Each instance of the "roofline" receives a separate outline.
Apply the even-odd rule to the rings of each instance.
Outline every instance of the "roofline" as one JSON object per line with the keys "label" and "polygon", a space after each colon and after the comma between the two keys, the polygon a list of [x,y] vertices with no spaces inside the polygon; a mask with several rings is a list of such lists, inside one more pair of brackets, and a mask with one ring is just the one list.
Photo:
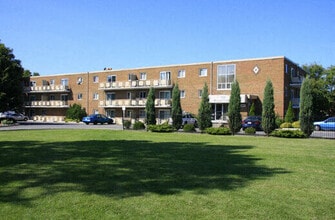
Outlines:
{"label": "roofline", "polygon": [[111,72],[124,71],[128,70],[131,71],[144,69],[163,68],[174,67],[183,66],[200,65],[205,64],[209,64],[214,63],[212,64],[225,63],[237,62],[254,61],[260,60],[281,59],[285,59],[297,65],[298,65],[286,57],[284,56],[275,56],[271,57],[253,58],[237,59],[218,61],[198,62],[198,63],[178,64],[163,65],[155,66],[140,67],[130,68],[117,69],[93,71],[82,72],[72,73],[68,73],[56,74],[37,76],[33,76],[30,78],[36,78],[41,77],[45,78],[46,77],[59,76],[74,75],[91,74],[95,74],[100,73],[106,71]]}

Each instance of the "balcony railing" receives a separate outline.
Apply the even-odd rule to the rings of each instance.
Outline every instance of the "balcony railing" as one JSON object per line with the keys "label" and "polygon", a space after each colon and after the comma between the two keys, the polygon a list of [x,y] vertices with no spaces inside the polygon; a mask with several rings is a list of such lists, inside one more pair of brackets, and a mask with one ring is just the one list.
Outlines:
{"label": "balcony railing", "polygon": [[99,88],[105,90],[120,89],[125,89],[134,88],[132,89],[141,88],[148,88],[152,87],[157,88],[163,87],[161,88],[167,88],[172,87],[171,80],[135,80],[133,81],[129,81],[121,82],[123,81],[117,82],[111,82],[101,83],[99,84]]}
{"label": "balcony railing", "polygon": [[30,101],[25,103],[25,107],[35,107],[52,108],[64,108],[69,107],[68,102],[66,101]]}
{"label": "balcony railing", "polygon": [[[119,107],[123,106],[130,107],[145,107],[146,105],[147,99],[119,99],[115,100],[112,100],[100,101],[99,105],[101,106],[99,107]],[[155,106],[158,107],[171,107],[172,100],[170,99],[155,99]]]}
{"label": "balcony railing", "polygon": [[55,92],[69,92],[69,88],[68,86],[60,85],[54,85],[50,86],[37,86],[25,87],[25,92],[38,93]]}
{"label": "balcony railing", "polygon": [[296,77],[291,77],[291,80],[290,85],[292,86],[296,86],[300,87],[301,86],[304,79],[304,77],[302,76],[298,76]]}

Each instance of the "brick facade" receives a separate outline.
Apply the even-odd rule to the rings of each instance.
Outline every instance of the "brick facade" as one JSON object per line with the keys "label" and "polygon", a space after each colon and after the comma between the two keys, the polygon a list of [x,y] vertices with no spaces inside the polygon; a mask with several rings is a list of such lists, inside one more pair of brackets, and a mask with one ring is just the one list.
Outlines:
{"label": "brick facade", "polygon": [[256,103],[258,114],[261,114],[261,105],[265,84],[268,79],[272,81],[274,88],[275,112],[280,116],[284,116],[290,100],[292,102],[297,114],[299,106],[299,91],[305,72],[298,66],[285,57],[272,57],[268,58],[237,60],[197,63],[193,64],[173,65],[115,70],[106,67],[103,71],[31,77],[31,86],[26,88],[26,114],[33,120],[56,121],[64,120],[65,113],[69,106],[76,103],[85,108],[88,114],[98,112],[114,117],[119,124],[122,116],[122,106],[126,107],[126,118],[134,120],[144,120],[145,101],[150,87],[155,88],[157,118],[159,123],[168,120],[171,107],[171,98],[173,85],[177,83],[182,92],[181,103],[183,111],[197,114],[201,99],[201,92],[206,82],[209,88],[210,100],[213,107],[213,122],[225,123],[228,118],[225,117],[229,100],[231,82],[236,79],[240,83],[241,95],[241,114],[246,117],[252,103]]}

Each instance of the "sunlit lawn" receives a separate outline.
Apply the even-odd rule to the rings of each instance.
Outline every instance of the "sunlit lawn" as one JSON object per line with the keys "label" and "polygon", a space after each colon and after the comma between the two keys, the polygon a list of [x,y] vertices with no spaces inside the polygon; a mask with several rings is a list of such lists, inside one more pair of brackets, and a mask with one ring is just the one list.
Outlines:
{"label": "sunlit lawn", "polygon": [[0,219],[224,219],[335,219],[335,141],[319,139],[288,139],[246,136],[211,136],[204,134],[173,133],[169,134],[127,131],[95,130],[33,130],[29,131],[0,131],[0,209]]}

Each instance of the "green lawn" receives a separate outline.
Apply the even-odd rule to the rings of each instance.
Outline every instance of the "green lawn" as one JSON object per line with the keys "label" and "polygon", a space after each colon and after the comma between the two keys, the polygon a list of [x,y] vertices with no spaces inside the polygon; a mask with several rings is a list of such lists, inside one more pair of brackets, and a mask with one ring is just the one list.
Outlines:
{"label": "green lawn", "polygon": [[247,136],[212,136],[204,134],[171,133],[167,134],[131,131],[93,130],[30,130],[26,131],[0,131],[0,209],[0,219],[335,219],[335,141],[319,139],[288,139]]}

